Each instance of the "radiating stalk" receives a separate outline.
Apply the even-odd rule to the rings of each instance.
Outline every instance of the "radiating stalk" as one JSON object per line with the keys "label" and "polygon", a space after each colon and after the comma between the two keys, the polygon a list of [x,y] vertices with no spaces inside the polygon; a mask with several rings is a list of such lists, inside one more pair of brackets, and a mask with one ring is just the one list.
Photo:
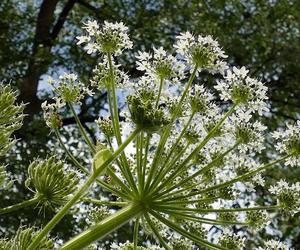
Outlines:
{"label": "radiating stalk", "polygon": [[158,95],[156,101],[155,108],[157,108],[159,103],[162,90],[164,81],[164,78],[162,78],[160,79],[159,90]]}
{"label": "radiating stalk", "polygon": [[[181,181],[175,185],[164,191],[159,194],[161,196],[170,192],[178,187],[179,187],[191,180],[204,173],[211,169],[211,168],[215,166],[216,162],[217,162],[222,159],[229,153],[236,148],[239,144],[240,143],[236,143],[235,145],[226,151],[222,154],[217,157],[204,167],[197,171],[193,174],[190,176],[185,178]],[[165,183],[159,187],[159,191],[160,190],[165,186],[168,184],[166,183]]]}
{"label": "radiating stalk", "polygon": [[151,210],[150,213],[160,221],[170,228],[177,232],[183,236],[191,240],[196,243],[200,244],[202,246],[210,248],[208,249],[224,250],[228,250],[228,249],[221,246],[216,245],[210,242],[203,239],[198,236],[188,232],[186,229],[184,229],[173,222],[165,218],[158,213]]}
{"label": "radiating stalk", "polygon": [[[88,175],[90,174],[90,171],[89,171],[81,165],[68,149],[66,147],[62,140],[58,129],[56,128],[55,127],[54,131],[56,135],[61,146],[64,150],[74,165],[80,170],[84,173]],[[112,177],[113,180],[119,184],[122,188],[126,190],[127,193],[130,193],[130,191],[126,185],[114,174],[110,168],[108,168],[108,172]],[[123,199],[125,194],[121,194],[123,193],[119,191],[114,189],[115,188],[111,188],[108,190],[115,194],[119,194]],[[98,179],[96,180],[99,185],[103,187],[103,182],[100,180]]]}
{"label": "radiating stalk", "polygon": [[[114,78],[114,74],[112,62],[112,55],[109,53],[107,53],[108,63],[109,63],[110,81],[110,85],[112,96],[112,102],[113,120],[115,128],[115,134],[119,147],[122,143],[122,138],[119,121],[119,117],[117,100],[116,89]],[[125,169],[128,180],[127,180],[135,193],[138,194],[138,191],[132,174],[130,171],[129,163],[128,162],[124,152],[122,152],[121,155],[122,162],[125,166]]]}
{"label": "radiating stalk", "polygon": [[227,118],[233,113],[237,105],[238,104],[234,104],[231,108],[223,117],[215,126],[206,136],[202,141],[192,152],[185,160],[181,163],[162,185],[157,188],[159,190],[163,187],[161,186],[166,186],[167,184],[168,183],[175,179],[181,171],[189,162],[207,143],[211,138],[214,134],[221,126],[226,119]]}
{"label": "radiating stalk", "polygon": [[91,198],[83,198],[82,201],[95,204],[96,205],[101,206],[105,205],[103,206],[114,206],[123,207],[128,205],[128,202],[124,202],[110,201],[103,201]]}
{"label": "radiating stalk", "polygon": [[[169,136],[171,132],[170,125],[165,129],[165,130],[162,136],[161,137],[157,148],[155,154],[150,170],[146,183],[145,190],[147,190],[153,178],[153,175],[157,169],[157,163],[160,157],[161,157],[162,151]],[[190,77],[183,93],[171,118],[171,124],[173,124],[174,120],[175,120],[183,102],[185,98],[196,75],[197,70],[196,66]]]}
{"label": "radiating stalk", "polygon": [[76,122],[82,135],[84,138],[92,153],[93,154],[97,153],[96,152],[94,144],[92,142],[86,132],[81,122],[74,109],[72,104],[70,103],[68,103],[68,107],[69,106],[73,116],[74,116]]}
{"label": "radiating stalk", "polygon": [[160,243],[165,249],[170,250],[171,250],[171,249],[168,245],[164,240],[160,234],[159,231],[152,222],[148,214],[146,213],[145,212],[145,217],[147,222],[151,228],[152,231],[158,239]]}
{"label": "radiating stalk", "polygon": [[34,198],[18,203],[4,208],[0,208],[0,215],[9,213],[19,210],[19,209],[34,205],[38,203],[39,202],[39,198],[38,197],[34,197]]}

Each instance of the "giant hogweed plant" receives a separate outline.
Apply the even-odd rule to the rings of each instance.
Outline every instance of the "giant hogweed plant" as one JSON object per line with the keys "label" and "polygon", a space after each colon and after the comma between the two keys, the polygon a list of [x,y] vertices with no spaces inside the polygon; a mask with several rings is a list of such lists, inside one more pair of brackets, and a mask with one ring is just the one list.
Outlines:
{"label": "giant hogweed plant", "polygon": [[[264,205],[256,205],[253,199],[256,185],[264,186],[263,173],[280,164],[293,167],[300,164],[300,121],[293,125],[288,123],[286,130],[279,130],[273,133],[277,151],[272,162],[261,163],[256,156],[263,150],[266,127],[253,117],[267,112],[267,88],[259,81],[250,77],[245,67],[230,67],[226,61],[227,57],[217,42],[209,36],[196,36],[188,32],[179,35],[175,44],[176,55],[169,54],[162,48],[154,48],[152,53],[142,52],[137,53],[137,69],[145,73],[138,79],[131,79],[117,62],[123,50],[133,48],[127,33],[127,28],[121,23],[104,22],[100,27],[96,21],[88,21],[84,27],[86,34],[77,38],[88,54],[97,54],[100,60],[88,85],[81,83],[75,74],[64,74],[56,80],[49,79],[56,95],[51,103],[45,102],[42,106],[46,123],[51,128],[67,157],[71,160],[73,169],[66,169],[65,164],[54,156],[44,160],[38,158],[29,165],[26,185],[33,193],[33,198],[24,202],[0,209],[0,216],[27,206],[50,207],[58,212],[40,231],[33,228],[20,228],[14,238],[0,241],[1,249],[53,249],[53,244],[47,237],[56,224],[63,218],[74,205],[83,202],[94,204],[98,209],[93,210],[93,216],[97,223],[64,244],[60,249],[85,249],[130,221],[134,222],[133,239],[125,243],[113,243],[110,249],[244,249],[246,237],[232,232],[232,226],[253,228],[257,230],[264,227],[270,219],[267,212],[277,211],[290,216],[299,211],[300,183],[288,184],[284,179],[268,188],[275,199]],[[96,91],[106,91],[110,114],[95,121],[100,133],[99,140],[95,145],[76,114],[76,110],[85,96],[93,96]],[[9,88],[1,86],[0,109],[1,142],[0,153],[6,152],[11,142],[9,137],[14,129],[20,126],[22,107],[14,104],[15,95]],[[61,111],[67,109],[71,112],[90,151],[93,160],[91,166],[84,166],[63,141],[61,136],[62,124]],[[222,108],[216,104],[217,97],[201,83],[201,72],[217,76],[215,91],[219,93],[219,100],[224,101]],[[120,122],[118,89],[126,89],[128,94],[126,99],[127,107],[123,113],[124,121]],[[110,200],[92,197],[91,185],[97,185],[111,193]],[[285,244],[270,239],[256,249],[289,249]],[[247,189],[250,201],[248,206],[233,206],[241,194],[240,189]],[[209,225],[221,228],[223,233],[215,241],[207,237]],[[139,246],[141,231],[151,236],[156,244],[152,245],[146,244]],[[112,214],[107,210],[109,206],[121,208]],[[0,176],[2,181],[5,172],[2,166]]]}

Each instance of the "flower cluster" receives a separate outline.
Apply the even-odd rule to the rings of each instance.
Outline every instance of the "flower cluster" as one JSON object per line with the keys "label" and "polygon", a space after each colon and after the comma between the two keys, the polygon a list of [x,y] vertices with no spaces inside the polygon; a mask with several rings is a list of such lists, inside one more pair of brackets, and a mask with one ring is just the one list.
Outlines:
{"label": "flower cluster", "polygon": [[121,66],[114,63],[116,62],[112,62],[113,69],[113,78],[112,80],[111,73],[109,67],[109,63],[107,59],[107,57],[103,57],[103,62],[99,62],[97,66],[94,68],[93,72],[93,76],[91,80],[90,81],[91,86],[96,88],[100,90],[109,89],[110,87],[110,82],[113,80],[118,88],[122,88],[127,87],[130,85],[129,76],[119,68]]}
{"label": "flower cluster", "polygon": [[93,92],[81,82],[78,79],[77,75],[72,73],[70,74],[64,73],[64,74],[60,76],[58,81],[56,81],[52,78],[50,77],[48,81],[49,84],[54,88],[54,92],[60,97],[62,103],[80,103],[81,100],[87,95],[93,95]]}
{"label": "flower cluster", "polygon": [[285,181],[284,180],[280,180],[280,181],[276,183],[276,185],[270,187],[269,191],[276,196],[282,209],[287,212],[291,213],[295,213],[300,210],[300,183],[298,182],[291,185]]}
{"label": "flower cluster", "polygon": [[243,249],[245,246],[245,238],[243,238],[239,235],[232,233],[231,232],[226,230],[219,238],[218,240],[219,244],[227,249],[238,250]]}
{"label": "flower cluster", "polygon": [[286,161],[286,164],[292,166],[296,166],[300,165],[300,121],[297,121],[294,125],[288,124],[287,125],[287,129],[283,131],[283,130],[279,131],[275,131],[273,134],[274,140],[275,138],[277,142],[275,146],[275,147],[280,153],[284,153],[292,156]]}
{"label": "flower cluster", "polygon": [[239,105],[239,107],[249,111],[257,111],[261,116],[263,112],[269,111],[265,102],[268,98],[266,94],[267,94],[267,87],[263,85],[260,81],[250,77],[247,75],[249,71],[244,67],[240,68],[233,67],[233,70],[227,70],[226,74],[223,80],[219,80],[215,88],[220,91],[220,95],[221,99],[225,101],[230,100],[234,103]]}
{"label": "flower cluster", "polygon": [[211,73],[223,73],[227,67],[227,63],[223,59],[228,57],[220,47],[218,42],[210,36],[193,36],[190,32],[186,32],[181,34],[177,37],[177,41],[174,46],[179,54],[183,57],[192,68],[197,67],[198,71],[207,70]]}
{"label": "flower cluster", "polygon": [[77,44],[79,45],[83,43],[87,43],[84,48],[89,55],[96,52],[105,53],[109,53],[117,55],[121,54],[122,50],[126,49],[130,49],[132,47],[132,43],[129,38],[127,33],[128,29],[122,22],[118,23],[112,23],[105,21],[101,28],[97,22],[98,21],[87,21],[84,27],[88,35],[82,36],[77,36],[78,41]]}
{"label": "flower cluster", "polygon": [[254,250],[293,250],[285,244],[279,241],[277,241],[273,239],[271,240],[269,240],[265,242],[264,247],[259,247]]}
{"label": "flower cluster", "polygon": [[150,53],[140,51],[136,58],[138,59],[137,64],[137,69],[145,72],[145,74],[152,77],[157,79],[170,80],[173,82],[177,83],[180,79],[184,78],[184,71],[185,65],[179,61],[173,56],[168,54],[161,46],[159,49],[153,48],[154,52],[152,56]]}

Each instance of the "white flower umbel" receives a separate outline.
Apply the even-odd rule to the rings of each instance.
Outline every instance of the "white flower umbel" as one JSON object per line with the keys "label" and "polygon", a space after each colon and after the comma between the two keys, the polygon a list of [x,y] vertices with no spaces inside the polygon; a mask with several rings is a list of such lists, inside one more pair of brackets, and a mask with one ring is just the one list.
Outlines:
{"label": "white flower umbel", "polygon": [[265,242],[264,247],[259,247],[254,250],[293,250],[293,248],[287,247],[289,246],[279,241],[273,240],[274,239],[270,240],[269,240]]}
{"label": "white flower umbel", "polygon": [[287,129],[285,130],[280,130],[276,131],[273,133],[273,137],[276,141],[276,145],[275,146],[277,150],[281,153],[283,153],[291,155],[291,157],[286,161],[286,165],[295,166],[299,166],[300,164],[300,121],[298,120],[294,125],[288,124],[287,125]]}
{"label": "white flower umbel", "polygon": [[177,60],[174,56],[170,55],[161,47],[157,49],[153,47],[153,54],[145,52],[140,51],[136,57],[138,59],[137,64],[137,69],[145,72],[145,74],[158,79],[169,80],[175,83],[178,83],[180,79],[184,78],[184,71],[185,65],[181,62]]}
{"label": "white flower umbel", "polygon": [[93,92],[86,86],[81,82],[78,79],[77,75],[72,73],[68,74],[69,73],[64,73],[64,74],[60,76],[58,81],[54,80],[53,78],[49,77],[48,82],[54,88],[54,92],[60,97],[61,101],[65,102],[66,103],[80,103],[81,100],[87,95],[93,95]]}
{"label": "white flower umbel", "polygon": [[188,64],[191,68],[191,72],[196,66],[199,73],[201,70],[208,70],[211,74],[218,73],[223,73],[227,67],[227,63],[222,60],[228,57],[225,55],[224,51],[220,48],[219,43],[210,36],[200,36],[202,35],[194,36],[190,32],[186,32],[181,34],[177,37],[177,41],[174,46],[179,54],[186,60]]}
{"label": "white flower umbel", "polygon": [[[103,90],[108,89],[110,88],[111,74],[109,70],[109,64],[108,60],[106,56],[104,56],[103,61],[104,62],[99,62],[97,66],[93,69],[93,75],[91,81],[90,79],[91,86],[96,88],[99,90]],[[113,77],[117,87],[120,88],[128,88],[132,85],[130,85],[129,76],[123,71],[120,68],[121,65],[117,65],[112,59],[113,75]]]}
{"label": "white flower umbel", "polygon": [[283,210],[292,214],[296,213],[300,211],[300,183],[298,182],[291,185],[287,182],[283,180],[281,180],[275,185],[270,187],[269,191],[276,196]]}
{"label": "white flower umbel", "polygon": [[77,45],[84,43],[86,44],[84,48],[89,55],[96,52],[104,53],[108,53],[116,55],[120,55],[123,50],[132,48],[132,44],[127,33],[128,29],[125,25],[121,22],[112,23],[105,21],[101,28],[96,21],[88,21],[84,27],[87,33],[85,36],[78,36],[77,38],[78,40]]}
{"label": "white flower umbel", "polygon": [[268,99],[267,94],[267,87],[261,82],[255,79],[248,76],[249,71],[244,67],[240,68],[233,67],[233,70],[227,70],[223,80],[219,80],[215,88],[220,91],[220,95],[221,99],[225,101],[230,100],[239,105],[244,110],[255,112],[256,110],[261,116],[263,112],[268,112],[267,104],[264,102]]}

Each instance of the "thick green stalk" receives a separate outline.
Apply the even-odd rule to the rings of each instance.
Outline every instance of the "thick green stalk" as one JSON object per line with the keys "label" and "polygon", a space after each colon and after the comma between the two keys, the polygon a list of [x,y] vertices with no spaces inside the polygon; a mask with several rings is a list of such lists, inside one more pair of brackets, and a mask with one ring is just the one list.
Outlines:
{"label": "thick green stalk", "polygon": [[108,217],[99,223],[67,242],[65,245],[61,247],[61,250],[70,250],[83,249],[88,246],[95,241],[100,240],[111,232],[117,229],[132,219],[140,215],[144,208],[138,203],[133,203],[128,206],[123,208],[116,213]]}
{"label": "thick green stalk", "polygon": [[165,218],[158,213],[154,212],[155,211],[150,211],[150,213],[160,221],[170,228],[177,232],[183,236],[193,241],[194,242],[199,244],[210,249],[224,250],[228,250],[227,249],[221,246],[216,245],[198,237],[198,236],[188,232],[186,229],[184,229],[173,222]]}
{"label": "thick green stalk", "polygon": [[82,135],[84,138],[92,153],[95,154],[96,152],[94,144],[92,142],[86,132],[81,122],[74,109],[72,104],[70,103],[68,103],[68,107],[69,106],[73,116],[74,116],[76,122]]}
{"label": "thick green stalk", "polygon": [[103,162],[101,166],[98,167],[94,173],[90,176],[86,182],[73,196],[64,206],[48,223],[39,233],[33,240],[27,250],[35,250],[38,245],[40,242],[53,228],[64,216],[74,204],[86,194],[86,192],[99,175],[100,174],[102,173],[104,169],[110,165],[120,154],[126,147],[135,137],[139,132],[139,129],[136,129],[112,155],[112,156]]}
{"label": "thick green stalk", "polygon": [[35,197],[29,200],[24,201],[17,204],[12,205],[4,208],[0,208],[0,215],[9,213],[20,209],[23,208],[36,204],[39,202],[39,198],[37,197]]}

